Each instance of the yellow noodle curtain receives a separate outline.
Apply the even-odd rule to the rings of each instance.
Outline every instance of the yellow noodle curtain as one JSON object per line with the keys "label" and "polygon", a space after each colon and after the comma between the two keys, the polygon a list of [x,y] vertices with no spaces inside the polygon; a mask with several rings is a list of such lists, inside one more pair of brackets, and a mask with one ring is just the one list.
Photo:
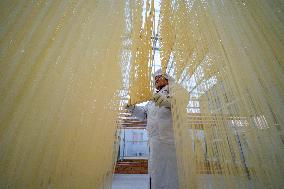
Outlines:
{"label": "yellow noodle curtain", "polygon": [[95,1],[91,0],[75,1],[4,1],[0,1],[0,26],[0,133],[0,188],[110,188],[115,157],[116,123],[119,102],[118,91],[121,87],[122,74],[120,68],[122,40],[125,30],[125,1]]}
{"label": "yellow noodle curtain", "polygon": [[[172,54],[172,60],[162,62],[175,79],[177,83],[172,83],[173,103],[172,111],[174,120],[174,126],[181,188],[281,188],[283,184],[282,180],[284,163],[283,138],[283,91],[284,87],[283,52],[283,21],[283,3],[279,1],[191,1],[178,0],[170,2],[162,0],[160,27],[162,39],[161,54],[163,59],[169,60],[169,54]],[[171,37],[174,30],[175,37]],[[166,44],[173,41],[171,45]]]}

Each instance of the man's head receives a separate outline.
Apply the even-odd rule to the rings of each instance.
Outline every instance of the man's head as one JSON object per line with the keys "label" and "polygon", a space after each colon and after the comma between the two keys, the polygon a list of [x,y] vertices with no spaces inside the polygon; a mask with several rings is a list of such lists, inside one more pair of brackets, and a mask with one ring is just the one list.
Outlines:
{"label": "man's head", "polygon": [[155,88],[158,90],[162,89],[164,86],[168,85],[168,75],[164,74],[163,75],[161,69],[159,69],[159,70],[155,72],[154,76],[155,82]]}

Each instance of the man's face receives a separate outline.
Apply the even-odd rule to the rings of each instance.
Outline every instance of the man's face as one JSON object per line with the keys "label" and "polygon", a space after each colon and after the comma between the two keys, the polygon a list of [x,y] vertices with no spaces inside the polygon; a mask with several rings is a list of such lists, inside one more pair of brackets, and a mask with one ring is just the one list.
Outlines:
{"label": "man's face", "polygon": [[155,77],[155,85],[156,89],[160,90],[162,88],[168,84],[168,80],[163,76],[161,75],[159,75]]}

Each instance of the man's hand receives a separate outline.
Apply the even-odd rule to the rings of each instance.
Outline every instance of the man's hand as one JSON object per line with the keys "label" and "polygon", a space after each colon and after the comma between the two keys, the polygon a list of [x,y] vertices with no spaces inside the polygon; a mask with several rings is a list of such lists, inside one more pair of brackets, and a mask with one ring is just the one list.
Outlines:
{"label": "man's hand", "polygon": [[128,103],[123,106],[125,110],[126,109],[129,110],[133,110],[135,107],[135,105],[131,105],[128,100]]}
{"label": "man's hand", "polygon": [[171,98],[168,97],[159,93],[157,93],[153,95],[153,100],[155,103],[155,105],[160,107],[163,106],[169,108],[171,107]]}

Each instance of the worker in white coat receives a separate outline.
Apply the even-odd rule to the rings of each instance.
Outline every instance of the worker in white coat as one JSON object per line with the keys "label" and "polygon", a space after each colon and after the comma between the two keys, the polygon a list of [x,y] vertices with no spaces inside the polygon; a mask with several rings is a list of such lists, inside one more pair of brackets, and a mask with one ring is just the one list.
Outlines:
{"label": "worker in white coat", "polygon": [[155,79],[155,87],[157,90],[153,96],[152,100],[147,103],[144,107],[134,106],[136,105],[129,105],[125,107],[135,116],[142,119],[147,119],[147,129],[149,137],[150,152],[149,163],[149,172],[151,180],[151,189],[179,189],[178,180],[177,165],[175,144],[174,140],[174,136],[172,123],[171,104],[171,98],[169,92],[168,75],[162,74],[162,70],[158,70],[154,75]]}

